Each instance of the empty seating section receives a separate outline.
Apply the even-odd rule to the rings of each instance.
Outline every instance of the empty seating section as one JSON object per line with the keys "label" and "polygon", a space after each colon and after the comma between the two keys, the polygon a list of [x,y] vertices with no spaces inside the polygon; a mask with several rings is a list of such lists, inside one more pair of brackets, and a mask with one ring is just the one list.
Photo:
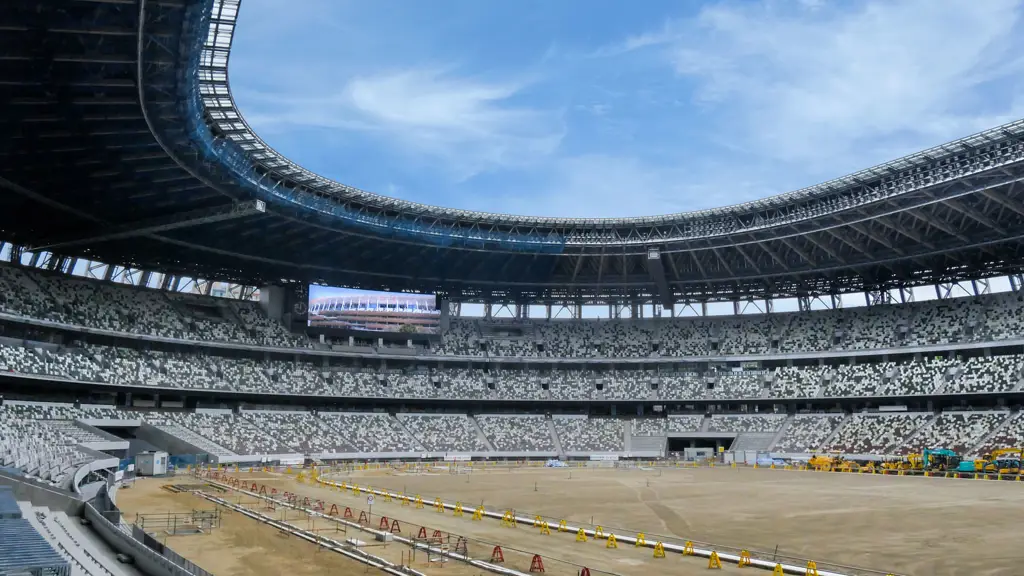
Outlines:
{"label": "empty seating section", "polygon": [[962,455],[976,445],[987,435],[998,427],[1009,416],[1008,412],[945,412],[939,415],[903,444],[898,452],[904,454],[929,449],[950,449]]}
{"label": "empty seating section", "polygon": [[76,446],[83,441],[96,440],[95,435],[75,427],[71,420],[82,416],[82,412],[70,405],[11,402],[5,402],[0,408],[0,466],[16,468],[29,475],[58,486],[63,485],[77,468],[93,460],[93,457],[78,450]]}
{"label": "empty seating section", "polygon": [[756,414],[722,415],[716,415],[711,416],[708,428],[710,432],[737,433],[764,433],[775,432],[779,430],[786,418],[786,414]]}
{"label": "empty seating section", "polygon": [[809,366],[807,367],[782,367],[777,369],[773,376],[769,396],[779,398],[809,398],[817,396],[821,390],[825,376],[830,371],[830,367],[820,366]]}
{"label": "empty seating section", "polygon": [[723,319],[716,322],[712,329],[713,338],[717,339],[717,348],[719,353],[744,355],[751,354],[764,354],[770,352],[771,339],[774,332],[776,319],[772,317],[759,317]]}
{"label": "empty seating section", "polygon": [[635,418],[630,421],[633,436],[661,436],[673,433],[694,433],[700,430],[704,417],[699,415],[671,415],[666,418]]}
{"label": "empty seating section", "polygon": [[698,432],[701,428],[704,417],[699,415],[670,415],[667,420],[667,432],[672,433],[687,433]]}
{"label": "empty seating section", "polygon": [[821,449],[823,444],[835,430],[842,420],[843,415],[823,414],[797,414],[790,422],[782,436],[772,450],[779,452],[800,453]]}
{"label": "empty seating section", "polygon": [[418,439],[427,451],[462,452],[480,452],[487,451],[487,446],[479,436],[477,430],[466,415],[462,414],[397,414],[398,419],[414,437]]}
{"label": "empty seating section", "polygon": [[485,356],[479,345],[479,331],[472,320],[451,319],[448,330],[442,334],[441,342],[436,352],[443,355],[474,356]]}
{"label": "empty seating section", "polygon": [[706,390],[705,399],[729,399],[756,398],[762,395],[764,387],[765,375],[757,372],[719,372],[713,373],[714,379],[714,387]]}
{"label": "empty seating section", "polygon": [[[975,297],[800,313],[756,314],[733,317],[695,317],[607,320],[487,320],[486,336],[481,331],[481,320],[454,317],[432,353],[474,357],[495,356],[565,358],[700,356],[711,354],[756,354],[868,349],[1010,339],[1024,334],[1024,305],[1014,292]],[[295,334],[265,314],[258,304],[143,288],[3,265],[0,269],[0,312],[16,315],[131,334],[201,341],[221,341],[263,346],[308,348],[314,345],[305,335]]]}
{"label": "empty seating section", "polygon": [[[191,433],[188,438],[182,439],[211,454],[223,455],[224,449],[232,453],[242,455],[267,455],[296,453],[295,449],[288,446],[265,430],[258,427],[249,421],[230,412],[231,411],[216,411],[177,412],[158,413],[145,418],[176,437],[183,429]],[[202,445],[194,443],[200,439],[205,439]]]}
{"label": "empty seating section", "polygon": [[486,374],[482,371],[457,368],[452,369],[438,370],[433,373],[433,377],[441,383],[442,397],[449,398],[480,399],[485,397],[486,389],[486,379],[489,377],[499,381],[501,372],[493,372]]}
{"label": "empty seating section", "polygon": [[9,401],[0,406],[0,466],[12,466],[55,485],[64,485],[77,468],[95,459],[94,452],[78,446],[108,440],[74,421],[142,421],[193,446],[196,451],[230,459],[237,456],[417,454],[429,452],[488,453],[492,452],[554,456],[560,448],[568,456],[625,452],[627,427],[632,438],[661,437],[676,434],[724,433],[737,435],[731,449],[799,453],[823,451],[876,456],[917,453],[922,450],[947,448],[969,456],[982,455],[996,448],[1024,446],[1024,412],[994,411],[949,411],[938,413],[886,412],[798,414],[715,414],[707,418],[697,414],[677,414],[666,417],[622,418],[555,415],[489,414],[472,416],[460,413],[429,413],[327,412],[245,410],[237,414],[227,410],[200,410],[195,412],[119,410],[112,407]]}
{"label": "empty seating section", "polygon": [[840,366],[831,372],[821,395],[825,397],[856,397],[884,395],[887,379],[895,369],[895,364],[891,362],[880,362],[867,364],[845,365]]}
{"label": "empty seating section", "polygon": [[547,419],[543,416],[497,415],[479,415],[474,417],[487,438],[498,452],[531,452],[554,453],[556,450]]}
{"label": "empty seating section", "polygon": [[243,325],[248,331],[253,343],[258,345],[267,346],[312,347],[312,343],[306,337],[291,332],[280,323],[267,317],[260,309],[258,304],[251,302],[232,302],[235,312]]}
{"label": "empty seating section", "polygon": [[852,415],[844,420],[840,428],[825,449],[850,454],[892,454],[905,444],[912,434],[932,417],[930,414],[918,413],[861,413]]}
{"label": "empty seating section", "polygon": [[652,397],[651,382],[652,374],[644,371],[629,370],[610,373],[602,379],[603,388],[600,392],[604,399],[623,400],[647,399]]}
{"label": "empty seating section", "polygon": [[667,418],[639,418],[630,420],[631,434],[635,436],[661,436],[666,434],[667,430]]}
{"label": "empty seating section", "polygon": [[658,333],[659,341],[659,352],[661,356],[677,357],[686,356],[697,356],[709,354],[710,348],[710,322],[702,319],[682,319],[675,322],[662,322]]}
{"label": "empty seating section", "polygon": [[946,378],[957,361],[950,359],[933,359],[922,362],[914,362],[898,366],[893,378],[893,382],[885,392],[890,395],[914,394],[921,395],[934,393],[944,387]]}
{"label": "empty seating section", "polygon": [[800,398],[892,396],[1016,391],[1021,383],[1024,356],[1007,356],[929,359],[905,363],[881,362],[777,368],[773,371],[678,372],[647,370],[491,370],[448,368],[377,371],[325,365],[323,359],[269,360],[211,355],[204,351],[172,352],[105,346],[71,344],[63,349],[48,345],[15,346],[0,341],[0,371],[110,384],[316,396],[393,397],[441,399],[560,400],[718,400],[752,398]]}
{"label": "empty seating section", "polygon": [[325,412],[318,415],[336,434],[340,434],[358,452],[400,453],[423,452],[425,448],[406,432],[405,428],[392,416],[382,413],[345,413]]}
{"label": "empty seating section", "polygon": [[1003,420],[1003,425],[993,430],[968,452],[967,456],[980,457],[998,449],[1018,447],[1024,447],[1024,411],[1019,411]]}
{"label": "empty seating section", "polygon": [[26,374],[34,374],[39,375],[47,373],[46,364],[42,356],[42,352],[31,349],[18,346],[10,346],[0,345],[0,371],[7,372],[16,372]]}
{"label": "empty seating section", "polygon": [[564,417],[553,416],[552,421],[563,450],[567,453],[620,452],[624,450],[624,435],[623,420],[610,418]]}
{"label": "empty seating section", "polygon": [[332,454],[357,452],[358,450],[348,442],[346,437],[336,432],[332,427],[309,412],[279,411],[244,411],[241,416],[260,430],[277,439],[281,445],[287,446],[289,452],[297,452],[305,454]]}
{"label": "empty seating section", "polygon": [[957,375],[951,381],[947,382],[944,391],[950,393],[1010,392],[1016,390],[1020,382],[1023,362],[1019,356],[996,356],[994,357],[971,357],[960,363]]}

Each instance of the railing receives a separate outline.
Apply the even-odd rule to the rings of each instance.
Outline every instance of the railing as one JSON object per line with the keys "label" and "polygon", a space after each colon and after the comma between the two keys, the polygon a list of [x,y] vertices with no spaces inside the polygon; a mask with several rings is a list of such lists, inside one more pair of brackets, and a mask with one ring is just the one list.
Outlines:
{"label": "railing", "polygon": [[[120,510],[100,511],[92,501],[85,504],[85,517],[90,521],[107,543],[120,552],[131,556],[141,565],[150,564],[157,574],[152,576],[214,576],[166,547],[162,555],[135,538],[132,533],[132,526],[120,520]],[[105,516],[111,512],[119,516],[116,523]]]}

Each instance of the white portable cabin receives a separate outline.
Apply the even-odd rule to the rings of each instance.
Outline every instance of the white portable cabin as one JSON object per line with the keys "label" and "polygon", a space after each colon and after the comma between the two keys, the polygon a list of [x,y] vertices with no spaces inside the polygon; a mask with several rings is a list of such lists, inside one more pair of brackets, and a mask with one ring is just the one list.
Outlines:
{"label": "white portable cabin", "polygon": [[154,452],[144,452],[137,454],[135,458],[137,475],[145,476],[161,476],[167,474],[168,456],[168,452],[156,451]]}

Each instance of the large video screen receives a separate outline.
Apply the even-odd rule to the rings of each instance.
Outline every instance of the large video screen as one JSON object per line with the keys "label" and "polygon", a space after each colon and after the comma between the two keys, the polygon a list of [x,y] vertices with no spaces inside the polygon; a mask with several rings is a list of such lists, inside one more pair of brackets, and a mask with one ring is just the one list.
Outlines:
{"label": "large video screen", "polygon": [[435,295],[396,293],[309,285],[307,326],[318,328],[381,332],[437,334],[440,327],[440,311],[437,306]]}

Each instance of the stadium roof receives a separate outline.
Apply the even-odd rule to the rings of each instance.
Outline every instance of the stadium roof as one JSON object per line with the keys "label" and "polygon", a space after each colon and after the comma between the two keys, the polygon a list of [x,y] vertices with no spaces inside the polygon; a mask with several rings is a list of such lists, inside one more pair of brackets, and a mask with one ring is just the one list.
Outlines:
{"label": "stadium roof", "polygon": [[135,267],[249,284],[294,280],[378,289],[438,292],[451,298],[517,301],[661,301],[778,297],[880,290],[1016,273],[1023,265],[1024,203],[1018,182],[1024,177],[1024,121],[1015,122],[824,184],[754,202],[711,210],[644,218],[584,219],[529,217],[463,211],[418,204],[361,191],[306,171],[268,147],[246,124],[231,96],[227,68],[239,0],[10,0],[0,5],[0,75],[8,115],[0,120],[0,185],[10,192],[0,196],[0,235],[26,247]]}

